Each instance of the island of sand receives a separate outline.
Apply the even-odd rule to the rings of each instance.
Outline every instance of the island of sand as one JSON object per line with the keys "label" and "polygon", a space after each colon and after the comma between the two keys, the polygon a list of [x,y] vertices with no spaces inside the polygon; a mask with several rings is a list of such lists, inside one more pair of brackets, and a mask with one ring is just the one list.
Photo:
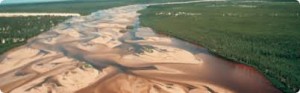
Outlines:
{"label": "island of sand", "polygon": [[174,38],[158,35],[153,32],[151,28],[143,27],[139,26],[138,11],[145,8],[147,5],[132,5],[128,6],[120,7],[95,12],[87,16],[74,17],[52,28],[52,29],[29,40],[27,44],[9,51],[0,57],[0,89],[5,93],[233,93],[237,92],[250,93],[258,90],[261,93],[265,93],[269,92],[276,93],[280,92],[272,86],[262,75],[246,66],[238,64],[229,63],[225,60],[216,57],[208,53],[206,49],[191,44]]}

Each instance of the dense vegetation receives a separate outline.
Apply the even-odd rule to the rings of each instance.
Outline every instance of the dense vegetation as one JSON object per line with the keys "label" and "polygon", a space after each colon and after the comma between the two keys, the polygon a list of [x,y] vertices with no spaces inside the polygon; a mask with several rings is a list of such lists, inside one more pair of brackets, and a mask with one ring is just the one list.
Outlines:
{"label": "dense vegetation", "polygon": [[27,42],[26,41],[26,40],[43,32],[48,30],[53,26],[65,20],[68,17],[15,17],[11,18],[0,18],[0,54],[1,54],[10,49],[21,45]]}
{"label": "dense vegetation", "polygon": [[[132,4],[141,3],[161,2],[178,1],[185,1],[183,0],[75,0],[71,1],[60,2],[42,3],[38,3],[20,4],[4,5],[0,5],[0,12],[10,12],[8,13],[15,12],[53,12],[74,13],[79,13],[83,15],[86,15],[99,10],[113,7]],[[0,54],[1,54],[8,50],[21,45],[25,44],[27,40],[28,39],[37,35],[49,29],[53,26],[63,21],[69,17],[21,17],[5,18],[1,18],[0,16]]]}
{"label": "dense vegetation", "polygon": [[209,2],[205,3],[200,3],[177,5],[151,6],[148,9],[141,11],[142,16],[140,16],[142,25],[153,28],[157,32],[166,34],[201,45],[209,49],[211,52],[229,59],[255,67],[260,71],[278,88],[287,93],[292,93],[298,91],[300,87],[300,11],[300,7],[298,3],[294,2],[238,2]]}
{"label": "dense vegetation", "polygon": [[266,1],[279,2],[298,2],[295,0],[229,0],[232,1]]}
{"label": "dense vegetation", "polygon": [[[300,86],[300,47],[299,49],[300,31],[300,9],[298,3],[254,3],[220,2],[218,3],[203,3],[179,5],[154,6],[142,12],[145,15],[141,16],[143,25],[152,27],[157,31],[175,36],[182,39],[202,45],[208,48],[212,52],[227,58],[233,60],[247,64],[257,68],[267,76],[277,87],[285,92],[289,92],[296,91]],[[78,13],[85,15],[98,10],[103,9],[130,4],[143,3],[165,2],[172,1],[188,1],[186,0],[95,0],[75,0],[73,1],[46,3],[25,4],[7,5],[0,5],[0,12],[61,12]],[[15,18],[0,18],[0,54],[10,49],[25,43],[27,39],[49,29],[54,25],[66,19],[66,17],[19,17]],[[270,0],[273,1],[296,1],[294,0]],[[234,0],[237,1],[244,1],[242,0]]]}
{"label": "dense vegetation", "polygon": [[105,9],[113,7],[127,5],[141,3],[153,3],[162,2],[181,1],[191,1],[189,0],[77,0],[73,1],[56,2],[46,3],[38,3],[22,4],[4,5],[0,5],[0,12],[54,12],[73,13],[79,13],[83,15],[87,15],[93,12],[103,9]]}

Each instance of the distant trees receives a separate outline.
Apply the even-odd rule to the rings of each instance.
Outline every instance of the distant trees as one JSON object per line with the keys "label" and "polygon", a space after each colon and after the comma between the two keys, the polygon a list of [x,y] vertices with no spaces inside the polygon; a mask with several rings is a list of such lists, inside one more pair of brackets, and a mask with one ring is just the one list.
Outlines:
{"label": "distant trees", "polygon": [[0,54],[10,49],[21,45],[25,43],[26,43],[27,39],[28,39],[41,33],[48,30],[53,26],[63,21],[69,17],[54,17],[46,16],[44,17],[3,17],[1,18],[0,16]]}

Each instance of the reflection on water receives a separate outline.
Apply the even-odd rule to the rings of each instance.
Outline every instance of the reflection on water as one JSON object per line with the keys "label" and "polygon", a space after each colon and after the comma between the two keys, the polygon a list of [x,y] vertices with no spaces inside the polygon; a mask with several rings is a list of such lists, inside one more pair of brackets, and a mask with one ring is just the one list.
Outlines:
{"label": "reflection on water", "polygon": [[280,91],[273,87],[261,74],[251,67],[241,64],[239,64],[222,59],[208,53],[206,49],[174,38],[156,34],[149,28],[139,26],[138,15],[137,11],[145,8],[145,5],[132,5],[104,10],[96,12],[88,16],[80,17],[75,17],[32,39],[28,41],[28,44],[7,53],[1,57],[0,72],[0,89],[5,92],[18,93],[47,93],[51,92],[62,93],[78,92],[76,93],[205,93],[207,92],[216,93],[280,93]]}

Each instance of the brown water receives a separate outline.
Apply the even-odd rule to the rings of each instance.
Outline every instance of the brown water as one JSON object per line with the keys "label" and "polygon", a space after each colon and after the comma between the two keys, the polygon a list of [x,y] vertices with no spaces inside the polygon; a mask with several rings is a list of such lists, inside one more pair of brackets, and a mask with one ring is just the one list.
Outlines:
{"label": "brown water", "polygon": [[[96,12],[88,16],[80,17],[75,17],[28,41],[28,44],[8,52],[1,57],[0,72],[0,89],[5,92],[16,93],[97,93],[209,93],[280,93],[280,91],[272,86],[270,82],[260,73],[251,67],[226,60],[210,54],[206,49],[174,38],[156,34],[149,28],[139,26],[138,15],[137,11],[145,8],[145,5],[132,5],[104,10]],[[125,31],[127,26],[134,26],[131,30]],[[87,64],[91,64],[93,67]]]}

